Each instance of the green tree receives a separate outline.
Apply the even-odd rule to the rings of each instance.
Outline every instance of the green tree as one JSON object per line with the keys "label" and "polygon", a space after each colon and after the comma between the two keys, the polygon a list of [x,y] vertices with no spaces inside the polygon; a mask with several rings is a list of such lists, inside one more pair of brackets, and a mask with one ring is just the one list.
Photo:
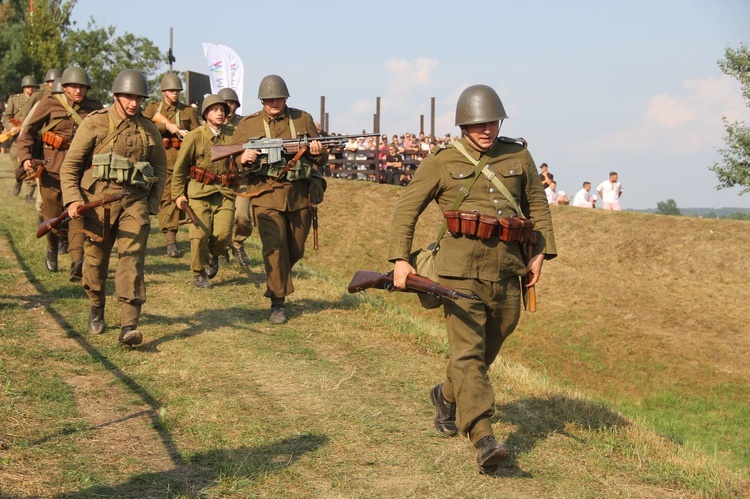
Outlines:
{"label": "green tree", "polygon": [[[709,169],[716,173],[720,183],[717,187],[718,189],[739,186],[743,188],[740,194],[750,193],[750,129],[742,122],[728,122],[727,117],[722,117],[725,127],[724,141],[727,147],[718,150],[722,158],[722,162],[715,162]],[[717,61],[723,73],[738,79],[741,85],[746,104],[750,105],[750,49],[741,43],[738,49],[726,48],[724,60]]]}
{"label": "green tree", "polygon": [[678,207],[674,199],[669,199],[664,202],[657,202],[657,213],[664,215],[681,215],[681,212]]}

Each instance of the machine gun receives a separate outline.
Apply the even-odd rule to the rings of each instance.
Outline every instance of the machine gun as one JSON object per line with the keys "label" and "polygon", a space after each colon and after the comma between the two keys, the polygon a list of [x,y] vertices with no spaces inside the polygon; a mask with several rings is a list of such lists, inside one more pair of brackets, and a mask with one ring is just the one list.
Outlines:
{"label": "machine gun", "polygon": [[255,149],[268,156],[268,163],[276,163],[282,159],[282,153],[292,154],[307,149],[312,141],[318,141],[323,147],[328,148],[343,147],[348,142],[350,138],[373,137],[379,137],[378,133],[366,134],[362,134],[329,136],[319,137],[309,137],[305,136],[294,139],[266,138],[260,137],[256,138],[252,138],[243,144],[219,145],[215,145],[211,146],[211,161],[217,161],[241,153],[246,149]]}

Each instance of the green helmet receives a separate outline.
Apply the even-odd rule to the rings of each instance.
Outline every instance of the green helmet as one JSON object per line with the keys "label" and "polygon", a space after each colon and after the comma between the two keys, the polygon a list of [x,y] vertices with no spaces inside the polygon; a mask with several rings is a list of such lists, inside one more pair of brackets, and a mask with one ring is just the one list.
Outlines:
{"label": "green helmet", "polygon": [[47,71],[44,81],[47,82],[54,81],[56,77],[57,78],[62,76],[62,72],[58,69],[56,68],[52,68]]}
{"label": "green helmet", "polygon": [[84,69],[80,67],[70,66],[65,69],[62,74],[61,83],[64,86],[70,84],[75,84],[84,85],[91,89],[91,82],[89,77],[87,73]]}
{"label": "green helmet", "polygon": [[205,114],[208,108],[216,104],[222,104],[225,110],[225,114],[229,114],[229,107],[224,99],[220,95],[212,94],[205,97],[202,103],[201,111],[201,115],[205,120]]}
{"label": "green helmet", "polygon": [[491,122],[496,121],[503,120],[508,118],[498,94],[490,87],[486,85],[473,85],[464,90],[460,95],[457,102],[456,111],[455,125],[459,126]]}
{"label": "green helmet", "polygon": [[239,105],[240,101],[239,98],[235,90],[229,87],[226,87],[219,90],[218,95],[226,101],[236,101]]}
{"label": "green helmet", "polygon": [[21,87],[27,87],[32,86],[34,87],[38,87],[38,83],[36,79],[33,75],[26,75],[22,78]]}
{"label": "green helmet", "polygon": [[125,69],[118,74],[113,84],[112,89],[112,94],[128,94],[140,96],[146,98],[149,96],[147,80],[144,74],[137,70],[131,69]]}
{"label": "green helmet", "polygon": [[64,93],[64,90],[61,81],[61,77],[56,77],[54,80],[50,91],[51,91],[52,94],[60,94]]}
{"label": "green helmet", "polygon": [[258,97],[261,100],[266,99],[285,98],[289,98],[289,92],[283,79],[277,75],[268,75],[262,79],[259,86]]}
{"label": "green helmet", "polygon": [[179,77],[176,73],[168,73],[162,78],[160,86],[160,91],[175,90],[182,91],[183,89],[182,83]]}

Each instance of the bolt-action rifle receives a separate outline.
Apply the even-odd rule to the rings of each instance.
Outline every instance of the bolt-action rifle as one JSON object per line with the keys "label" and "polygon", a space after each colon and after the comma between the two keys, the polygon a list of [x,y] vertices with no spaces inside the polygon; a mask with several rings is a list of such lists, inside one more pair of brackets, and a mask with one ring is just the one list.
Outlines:
{"label": "bolt-action rifle", "polygon": [[[4,142],[11,138],[19,134],[20,129],[13,132],[10,130],[3,131],[0,135],[0,143]],[[8,121],[15,127],[19,127],[23,124],[18,118],[12,118]]]}
{"label": "bolt-action rifle", "polygon": [[419,292],[454,300],[463,298],[472,299],[480,299],[477,295],[473,293],[469,294],[463,293],[443,285],[417,274],[408,274],[406,281],[406,290],[397,289],[393,283],[393,272],[384,274],[373,271],[361,270],[357,270],[348,287],[348,293],[354,293],[372,288],[388,290],[389,292],[396,291]]}
{"label": "bolt-action rifle", "polygon": [[31,171],[27,171],[21,166],[17,167],[15,171],[16,180],[19,182],[27,180],[32,180],[38,178],[41,174],[44,166],[50,162],[50,159],[31,159],[31,165],[34,169]]}
{"label": "bolt-action rifle", "polygon": [[[44,221],[39,226],[37,233],[37,239],[42,237],[52,230],[56,229],[61,225],[69,221],[71,219],[67,207],[62,213],[55,218]],[[95,201],[81,205],[78,209],[79,214],[97,207],[113,203],[122,199],[130,194],[129,190],[125,192],[107,197],[97,201]]]}
{"label": "bolt-action rifle", "polygon": [[366,134],[343,135],[314,137],[301,137],[294,139],[266,138],[260,137],[256,138],[252,138],[243,144],[219,145],[215,145],[211,146],[211,157],[212,161],[217,161],[221,159],[241,153],[246,149],[255,149],[268,156],[268,163],[276,163],[282,159],[282,153],[286,153],[291,154],[309,148],[310,141],[318,141],[324,148],[329,148],[344,147],[350,138],[371,137],[379,137],[378,133]]}

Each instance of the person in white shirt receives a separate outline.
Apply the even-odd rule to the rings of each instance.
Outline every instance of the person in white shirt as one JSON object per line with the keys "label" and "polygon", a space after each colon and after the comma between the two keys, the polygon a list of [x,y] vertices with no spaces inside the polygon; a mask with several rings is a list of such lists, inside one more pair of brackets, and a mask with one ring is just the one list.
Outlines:
{"label": "person in white shirt", "polygon": [[580,207],[585,208],[595,208],[597,196],[594,194],[590,193],[591,183],[586,180],[583,184],[583,188],[578,191],[574,196],[571,203],[572,206]]}
{"label": "person in white shirt", "polygon": [[562,191],[556,191],[557,183],[553,180],[551,180],[550,185],[545,188],[545,193],[549,204],[560,205],[568,205],[568,200],[567,195]]}
{"label": "person in white shirt", "polygon": [[597,188],[598,193],[603,202],[602,205],[602,209],[609,210],[620,211],[621,207],[619,203],[619,200],[622,194],[622,187],[620,182],[618,182],[618,173],[613,171],[609,175],[609,179],[602,182]]}

